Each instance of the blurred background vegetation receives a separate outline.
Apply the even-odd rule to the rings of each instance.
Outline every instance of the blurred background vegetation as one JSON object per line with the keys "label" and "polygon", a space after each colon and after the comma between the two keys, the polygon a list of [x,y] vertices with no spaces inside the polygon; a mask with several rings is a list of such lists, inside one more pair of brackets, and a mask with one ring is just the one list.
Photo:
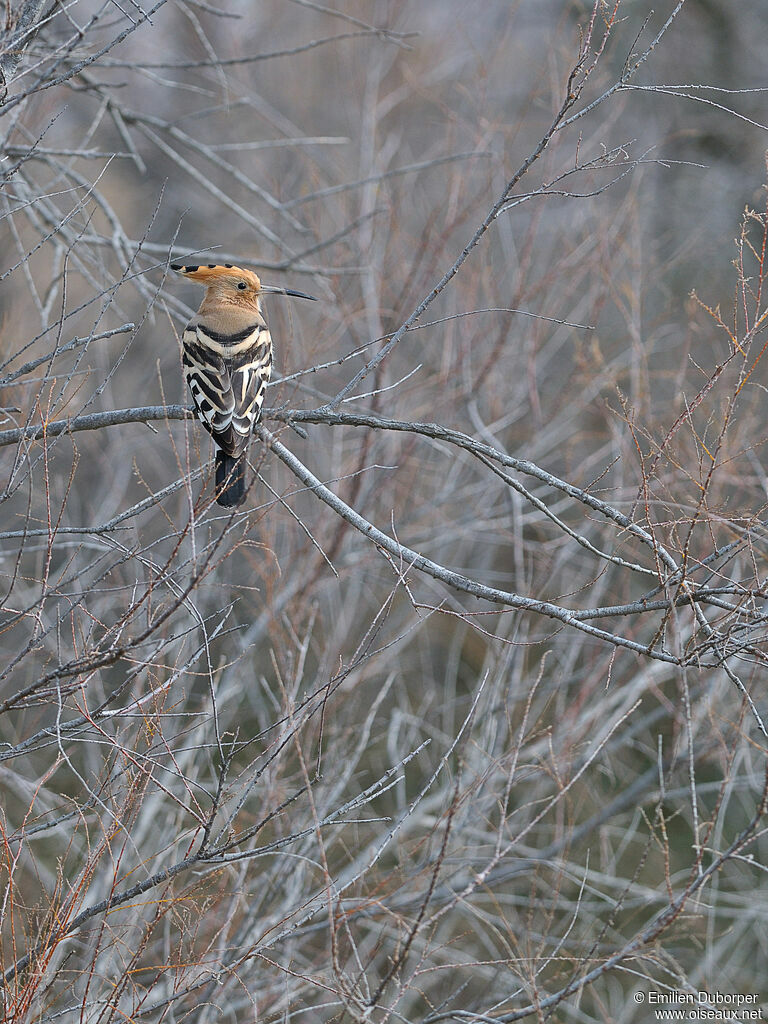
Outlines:
{"label": "blurred background vegetation", "polygon": [[[0,15],[0,386],[0,499],[0,964],[7,1021],[518,1021],[652,1021],[649,998],[706,990],[768,998],[766,987],[766,493],[766,63],[766,5],[632,0],[361,0],[225,0],[6,0]],[[242,262],[271,283],[314,293],[321,303],[268,299],[277,368],[251,461],[257,475],[243,512],[225,516],[212,502],[210,439],[186,412],[178,337],[201,295],[168,273],[169,262]]]}

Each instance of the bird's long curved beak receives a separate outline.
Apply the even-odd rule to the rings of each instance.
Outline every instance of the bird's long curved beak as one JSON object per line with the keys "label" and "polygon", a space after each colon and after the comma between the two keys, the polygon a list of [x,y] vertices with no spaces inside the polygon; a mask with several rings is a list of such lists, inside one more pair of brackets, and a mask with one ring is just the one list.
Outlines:
{"label": "bird's long curved beak", "polygon": [[297,297],[313,301],[318,301],[317,298],[308,294],[298,291],[275,286],[271,286],[262,284],[260,291],[266,293],[280,294],[288,296]]}

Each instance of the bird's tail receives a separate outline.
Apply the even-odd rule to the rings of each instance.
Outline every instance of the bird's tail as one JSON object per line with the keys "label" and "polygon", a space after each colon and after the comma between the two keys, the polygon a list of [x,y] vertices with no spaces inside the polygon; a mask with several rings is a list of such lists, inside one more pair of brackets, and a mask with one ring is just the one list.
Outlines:
{"label": "bird's tail", "polygon": [[237,507],[245,500],[245,478],[246,454],[242,453],[238,457],[234,457],[220,450],[216,450],[216,503],[225,508]]}

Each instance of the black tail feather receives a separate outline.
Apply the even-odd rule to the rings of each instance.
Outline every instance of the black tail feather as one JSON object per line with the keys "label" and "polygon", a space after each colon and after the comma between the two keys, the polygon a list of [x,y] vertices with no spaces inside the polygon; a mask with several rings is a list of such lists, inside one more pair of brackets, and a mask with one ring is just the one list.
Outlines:
{"label": "black tail feather", "polygon": [[246,454],[244,453],[236,457],[227,454],[220,450],[216,451],[216,501],[218,505],[227,508],[237,507],[245,500],[245,478]]}

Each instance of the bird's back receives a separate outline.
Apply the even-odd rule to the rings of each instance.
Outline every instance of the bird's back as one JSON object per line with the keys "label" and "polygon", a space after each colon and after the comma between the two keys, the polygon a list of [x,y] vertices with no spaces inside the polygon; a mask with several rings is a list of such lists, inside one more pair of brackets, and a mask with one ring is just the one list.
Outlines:
{"label": "bird's back", "polygon": [[183,359],[185,376],[201,421],[220,447],[229,454],[236,455],[244,450],[254,426],[258,421],[272,366],[272,341],[264,316],[253,310],[201,309],[185,328],[183,339]]}

